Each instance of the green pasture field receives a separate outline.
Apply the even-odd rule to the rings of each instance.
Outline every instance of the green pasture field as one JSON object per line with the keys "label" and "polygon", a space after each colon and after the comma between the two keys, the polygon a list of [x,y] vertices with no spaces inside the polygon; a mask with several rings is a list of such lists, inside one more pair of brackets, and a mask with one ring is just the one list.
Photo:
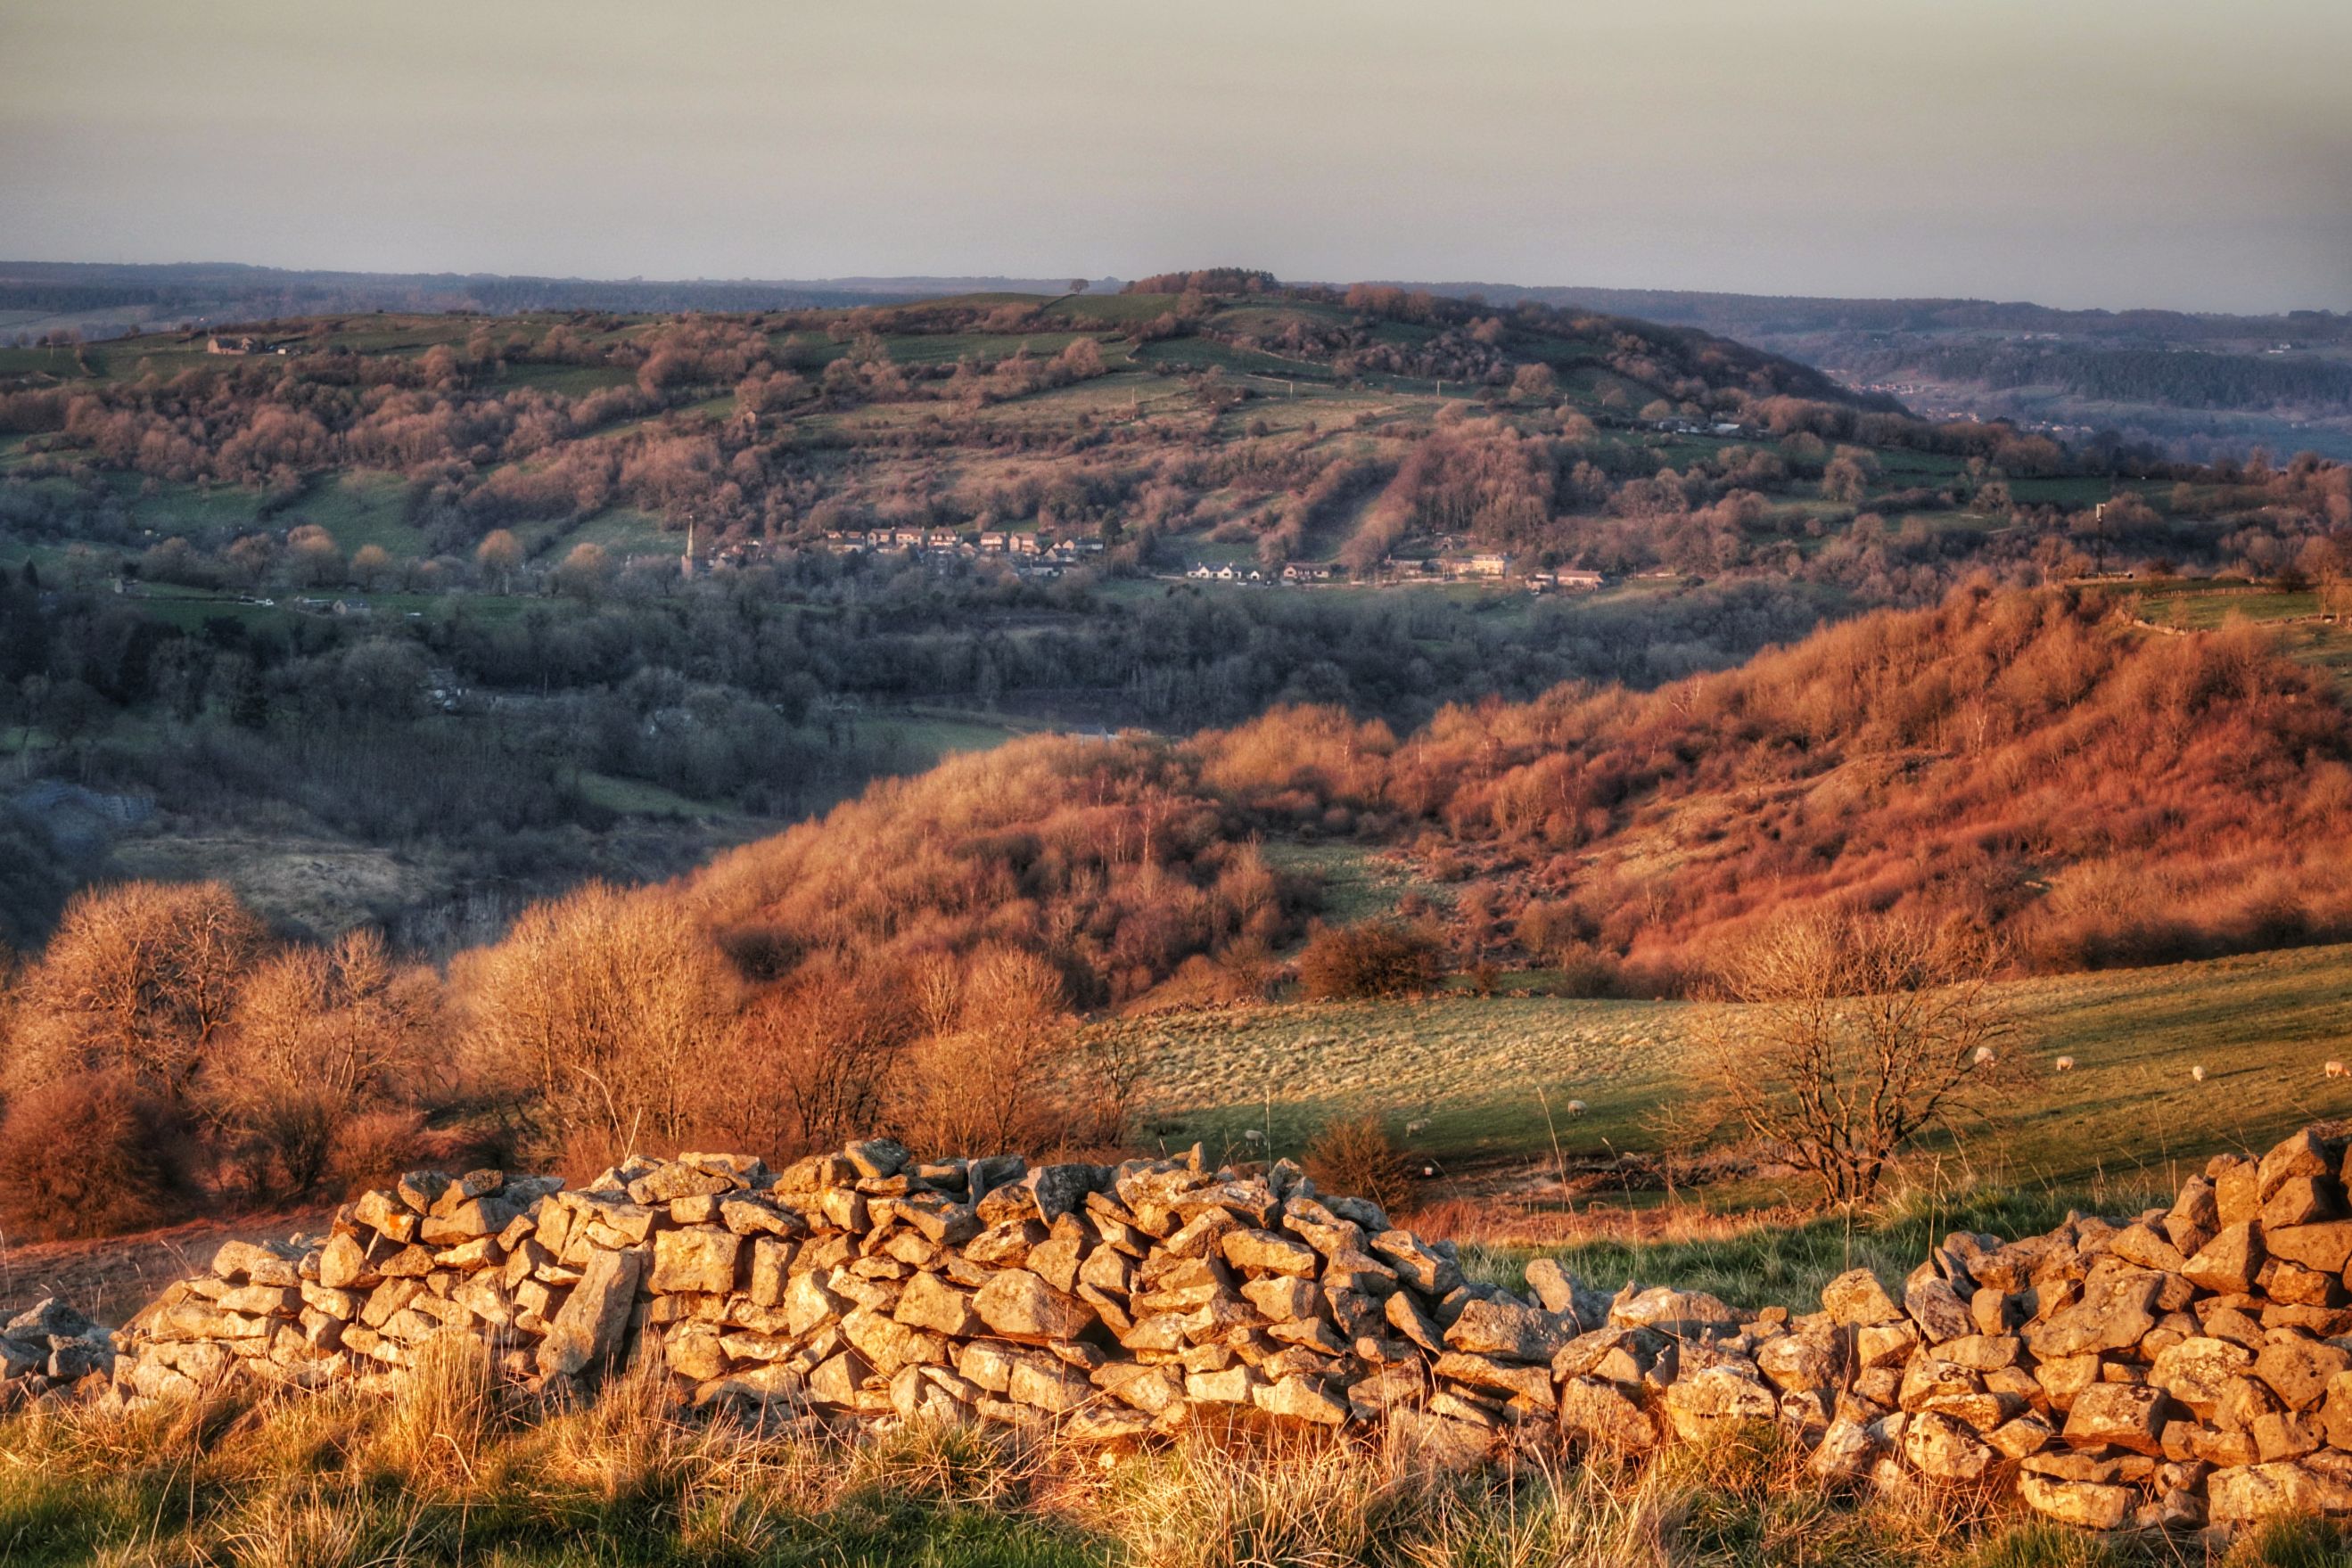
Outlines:
{"label": "green pasture field", "polygon": [[1062,298],[1045,307],[1045,313],[1097,322],[1128,323],[1149,321],[1175,309],[1180,300],[1178,296],[1153,294],[1088,295]]}
{"label": "green pasture field", "polygon": [[730,806],[696,800],[644,780],[594,772],[583,772],[577,777],[581,793],[593,803],[625,815],[683,819],[737,819],[743,813]]}
{"label": "green pasture field", "polygon": [[2113,497],[2119,491],[2136,490],[2153,497],[2160,490],[2168,495],[2169,484],[2154,481],[2119,481],[2101,476],[2078,476],[2012,478],[2007,482],[2012,497],[2018,503],[2053,505],[2075,508],[2090,507]]}
{"label": "green pasture field", "polygon": [[406,519],[407,482],[395,474],[368,470],[346,470],[320,480],[282,515],[287,527],[306,522],[325,528],[347,556],[370,544],[378,545],[396,559],[415,559],[427,553],[423,532]]}
{"label": "green pasture field", "polygon": [[76,347],[25,348],[0,346],[0,376],[47,375],[65,379],[81,378],[85,373]]}
{"label": "green pasture field", "polygon": [[507,364],[497,380],[499,386],[527,386],[568,397],[577,397],[614,386],[626,385],[634,381],[635,372],[625,366],[551,364],[524,362]]}
{"label": "green pasture field", "polygon": [[[1292,1155],[1332,1117],[1379,1113],[1413,1155],[1444,1165],[1500,1157],[1549,1157],[1555,1133],[1570,1157],[1657,1147],[1644,1120],[1665,1100],[1705,1091],[1698,1003],[1451,994],[1416,1000],[1291,1003],[1202,1013],[1119,1018],[1091,1026],[1104,1031],[1141,1031],[1158,1065],[1159,1126],[1170,1142],[1242,1149],[1252,1128]],[[2352,1056],[2352,946],[2336,945],[2138,969],[2016,980],[2001,988],[2022,1032],[2017,1046],[2040,1071],[1999,1117],[1928,1147],[1985,1179],[2036,1190],[2165,1190],[2219,1150],[2263,1150],[2296,1125],[2352,1113],[2352,1080],[2326,1078],[2325,1061]],[[1769,1204],[1795,1195],[1757,1189],[1734,1197]],[[1339,900],[1363,902],[1363,890],[1341,880]],[[2050,1067],[2063,1054],[2077,1064],[2063,1074]],[[1563,1113],[1571,1099],[1588,1106],[1580,1118]]]}
{"label": "green pasture field", "polygon": [[2320,597],[2315,590],[2286,591],[2231,579],[2208,580],[2145,580],[2126,584],[2104,585],[2110,595],[2137,595],[2139,618],[2151,625],[2186,631],[2211,631],[2238,621],[2266,627],[2282,653],[2326,673],[2347,696],[2352,696],[2352,626],[2324,618]]}
{"label": "green pasture field", "polygon": [[1178,338],[1143,344],[1134,351],[1138,362],[1155,367],[1219,368],[1228,374],[1257,374],[1282,380],[1327,382],[1333,379],[1329,367],[1199,338]]}
{"label": "green pasture field", "polygon": [[655,515],[632,507],[617,506],[576,521],[567,518],[545,519],[515,525],[512,530],[527,554],[547,566],[557,565],[574,544],[595,543],[618,559],[645,554],[675,555],[684,550],[685,533],[666,533]]}
{"label": "green pasture field", "polygon": [[914,709],[860,714],[853,726],[862,742],[891,750],[893,764],[907,772],[928,768],[951,754],[992,749],[1019,736],[1048,727],[944,710]]}
{"label": "green pasture field", "polygon": [[159,535],[226,536],[264,527],[282,528],[292,526],[284,517],[264,524],[261,512],[266,492],[236,485],[204,486],[156,479],[152,495],[142,476],[126,473],[109,473],[104,480],[121,497],[136,524]]}
{"label": "green pasture field", "polygon": [[950,363],[967,357],[989,365],[1025,350],[1034,358],[1049,359],[1086,334],[1074,331],[1048,331],[1024,334],[981,332],[891,335],[884,340],[892,361],[902,365]]}

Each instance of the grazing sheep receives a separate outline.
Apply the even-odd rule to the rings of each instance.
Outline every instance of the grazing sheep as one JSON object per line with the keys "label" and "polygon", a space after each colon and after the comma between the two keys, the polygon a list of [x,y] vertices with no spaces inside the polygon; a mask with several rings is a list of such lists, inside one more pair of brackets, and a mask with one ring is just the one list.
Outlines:
{"label": "grazing sheep", "polygon": [[2348,1074],[2346,1063],[2339,1060],[2330,1060],[2325,1065],[2326,1077],[2332,1079],[2343,1078]]}
{"label": "grazing sheep", "polygon": [[2054,1061],[2053,1065],[2055,1071],[2062,1073],[2070,1071],[2075,1067],[2075,1059],[2069,1055],[2057,1057]]}
{"label": "grazing sheep", "polygon": [[1565,1103],[1564,1109],[1566,1113],[1573,1117],[1585,1115],[1588,1108],[1585,1103],[1580,1099],[1571,1099]]}
{"label": "grazing sheep", "polygon": [[2202,1064],[2191,1066],[2190,1074],[2193,1081],[2201,1083],[2206,1080],[2206,1071]]}
{"label": "grazing sheep", "polygon": [[1248,1129],[1242,1134],[1245,1142],[1254,1143],[1259,1143],[1265,1141],[1265,1134],[1262,1130],[1255,1129]]}
{"label": "grazing sheep", "polygon": [[1996,1052],[1990,1046],[1980,1046],[1976,1049],[1973,1058],[1975,1064],[1981,1066],[1992,1063],[1996,1059]]}
{"label": "grazing sheep", "polygon": [[1404,1130],[1407,1136],[1414,1136],[1426,1130],[1430,1124],[1428,1117],[1408,1121]]}

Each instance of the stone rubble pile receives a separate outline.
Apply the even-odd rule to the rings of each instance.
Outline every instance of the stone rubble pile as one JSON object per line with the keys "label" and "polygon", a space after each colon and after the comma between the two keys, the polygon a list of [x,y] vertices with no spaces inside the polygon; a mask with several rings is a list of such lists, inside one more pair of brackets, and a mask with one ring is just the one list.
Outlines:
{"label": "stone rubble pile", "polygon": [[1629,1285],[1612,1298],[1538,1259],[1523,1296],[1465,1278],[1454,1247],[1416,1238],[1363,1200],[1322,1193],[1292,1165],[1208,1170],[1200,1159],[1030,1166],[1015,1156],[923,1163],[882,1139],[774,1170],[746,1155],[633,1161],[576,1191],[550,1177],[415,1173],[341,1209],[325,1238],[222,1248],[210,1276],[176,1283],[104,1348],[70,1311],[48,1304],[8,1325],[0,1351],[11,1369],[38,1354],[40,1388],[105,1386],[117,1400],[181,1396],[237,1374],[307,1388],[362,1378],[390,1386],[430,1343],[461,1333],[513,1379],[558,1399],[586,1397],[606,1371],[656,1354],[680,1403],[775,1422],[939,1418],[1052,1424],[1075,1440],[1144,1439],[1219,1406],[1334,1427],[1378,1422],[1437,1462],[1469,1463],[1500,1452],[1597,1448],[1633,1454],[1760,1422],[1802,1445],[1825,1482],[2007,1487],[2041,1513],[2092,1529],[2225,1527],[2283,1512],[2352,1512],[2352,1232],[2344,1145],[2305,1130],[2259,1159],[2219,1157],[2166,1208],[2124,1221],[2083,1218],[2029,1240],[1955,1233],[1895,1291],[1861,1269],[1831,1282],[1815,1313],[1739,1310],[1706,1294]]}
{"label": "stone rubble pile", "polygon": [[105,1385],[118,1360],[110,1335],[75,1309],[51,1297],[0,1324],[0,1412],[28,1401]]}

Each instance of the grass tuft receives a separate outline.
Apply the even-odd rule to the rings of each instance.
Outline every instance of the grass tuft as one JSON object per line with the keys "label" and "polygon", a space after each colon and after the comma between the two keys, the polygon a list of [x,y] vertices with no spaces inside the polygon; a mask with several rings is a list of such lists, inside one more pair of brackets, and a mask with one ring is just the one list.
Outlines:
{"label": "grass tuft", "polygon": [[[1203,1418],[1168,1447],[1112,1456],[1029,1433],[914,1426],[867,1437],[679,1420],[656,1368],[620,1377],[604,1403],[530,1422],[481,1395],[474,1369],[453,1358],[394,1402],[341,1392],[135,1413],[37,1408],[0,1419],[0,1563],[144,1568],[457,1568],[932,1565],[937,1568],[2174,1568],[2205,1557],[2159,1540],[2103,1539],[2028,1519],[1996,1496],[1913,1488],[1880,1495],[1825,1491],[1803,1473],[1801,1457],[1768,1432],[1670,1452],[1653,1465],[1535,1461],[1465,1475],[1415,1469],[1403,1445]],[[2352,1561],[2352,1541],[2336,1525],[2288,1521],[2246,1536],[2222,1559],[2226,1568],[2312,1568]]]}

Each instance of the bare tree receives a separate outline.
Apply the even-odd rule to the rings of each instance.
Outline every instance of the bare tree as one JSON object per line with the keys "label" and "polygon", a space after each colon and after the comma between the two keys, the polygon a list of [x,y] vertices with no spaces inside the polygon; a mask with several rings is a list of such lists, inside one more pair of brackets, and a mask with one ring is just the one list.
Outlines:
{"label": "bare tree", "polygon": [[224,1130],[250,1141],[278,1166],[272,1176],[290,1192],[309,1190],[325,1176],[337,1130],[360,1111],[416,1095],[429,1083],[438,1021],[438,982],[429,967],[396,964],[376,933],[356,930],[329,947],[289,946],[261,961],[239,992],[225,1040],[198,1092],[205,1108]]}
{"label": "bare tree", "polygon": [[670,1146],[688,1128],[698,1095],[692,1070],[729,1024],[735,1005],[733,982],[718,950],[678,913],[657,899],[593,883],[524,912],[502,944],[469,956],[452,977],[468,1017],[467,1042],[478,1063],[528,1099],[556,1148],[583,1164],[604,1163],[632,1149]]}
{"label": "bare tree", "polygon": [[476,549],[476,560],[487,577],[496,581],[499,592],[503,594],[510,591],[513,573],[523,561],[523,551],[516,537],[506,528],[496,528],[487,534]]}
{"label": "bare tree", "polygon": [[737,1019],[734,1065],[702,1086],[707,1103],[697,1124],[730,1147],[750,1147],[773,1157],[790,1156],[881,1131],[901,1054],[915,1028],[915,1005],[895,976],[862,975],[824,957],[755,998]]}
{"label": "bare tree", "polygon": [[[913,1053],[908,1122],[917,1142],[932,1151],[982,1154],[1050,1146],[1071,1134],[1068,1100],[1075,1037],[1059,976],[1042,958],[1020,949],[987,945],[961,963],[961,986],[951,1025],[921,1040]],[[918,1000],[919,1011],[938,1018],[938,1005]]]}
{"label": "bare tree", "polygon": [[1716,1019],[1709,1045],[1713,1074],[1732,1115],[1754,1138],[1780,1151],[1821,1183],[1827,1203],[1848,1207],[1871,1201],[1898,1154],[1923,1133],[1990,1112],[1999,1091],[2016,1086],[2026,1067],[2009,1048],[2018,1030],[1990,983],[1996,955],[1990,942],[1913,918],[1810,912],[1778,923],[1733,956],[1719,977],[1718,998],[1737,1005]]}
{"label": "bare tree", "polygon": [[80,893],[68,904],[42,959],[25,978],[1,1067],[11,1093],[87,1071],[118,1069],[170,1104],[180,1103],[229,1017],[237,990],[260,947],[263,928],[224,883],[210,882],[195,883],[131,883]]}

